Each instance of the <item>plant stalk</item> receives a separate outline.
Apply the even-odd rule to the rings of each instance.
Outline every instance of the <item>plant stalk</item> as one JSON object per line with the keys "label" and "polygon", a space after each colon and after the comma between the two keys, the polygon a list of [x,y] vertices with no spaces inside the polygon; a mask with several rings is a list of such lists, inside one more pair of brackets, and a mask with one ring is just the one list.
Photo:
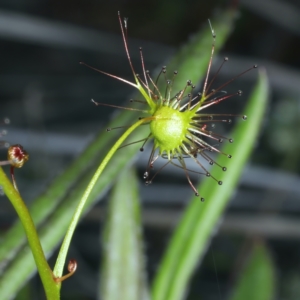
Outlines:
{"label": "plant stalk", "polygon": [[117,150],[129,135],[138,127],[142,124],[151,120],[152,116],[147,118],[144,118],[138,121],[128,128],[112,147],[107,154],[103,160],[94,174],[85,191],[81,199],[73,216],[60,250],[58,256],[55,267],[53,273],[55,277],[61,277],[66,259],[67,254],[70,244],[73,235],[76,227],[81,215],[85,204],[90,194],[96,183],[106,166]]}
{"label": "plant stalk", "polygon": [[60,284],[55,283],[53,279],[53,274],[44,254],[35,226],[28,209],[21,196],[15,188],[4,172],[0,166],[0,183],[3,190],[15,209],[21,221],[25,231],[31,251],[33,255],[37,268],[43,284],[46,296],[48,300],[60,300]]}

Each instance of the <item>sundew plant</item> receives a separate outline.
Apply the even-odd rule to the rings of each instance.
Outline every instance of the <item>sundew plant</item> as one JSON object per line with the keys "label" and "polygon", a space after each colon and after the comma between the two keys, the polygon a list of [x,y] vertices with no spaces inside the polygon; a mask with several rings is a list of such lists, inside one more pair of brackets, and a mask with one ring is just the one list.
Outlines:
{"label": "sundew plant", "polygon": [[[225,89],[230,83],[257,66],[252,66],[218,87],[213,86],[219,71],[229,59],[225,58],[218,71],[212,76],[211,71],[214,52],[218,47],[217,43],[222,41],[228,34],[232,25],[234,11],[227,11],[212,22],[213,26],[205,28],[205,35],[200,34],[175,57],[178,65],[170,75],[164,66],[156,76],[151,76],[144,63],[142,47],[140,51],[142,74],[138,75],[131,61],[127,39],[127,20],[123,21],[119,13],[118,15],[126,54],[134,77],[132,82],[82,63],[99,72],[130,85],[138,90],[139,94],[132,103],[140,106],[124,107],[92,101],[97,106],[105,105],[124,110],[108,126],[108,132],[101,133],[79,158],[49,187],[48,191],[36,200],[29,211],[26,207],[13,180],[13,185],[1,169],[0,176],[0,184],[15,208],[24,227],[34,260],[43,284],[47,299],[59,299],[62,282],[74,274],[77,268],[76,259],[69,260],[68,273],[63,275],[69,247],[76,227],[82,215],[98,199],[100,194],[110,186],[117,173],[113,173],[127,166],[137,148],[143,151],[145,144],[153,142],[152,150],[143,176],[146,184],[150,184],[158,172],[164,172],[163,168],[168,165],[181,169],[195,195],[174,233],[149,292],[147,287],[141,243],[139,205],[136,191],[135,176],[130,172],[119,179],[110,202],[109,216],[105,229],[105,244],[107,249],[104,253],[101,287],[100,293],[104,299],[135,299],[174,300],[183,298],[198,260],[202,256],[215,225],[223,211],[237,182],[257,135],[263,114],[267,96],[267,84],[264,72],[260,72],[259,79],[243,115],[226,112],[220,114],[204,112],[208,108],[243,94],[240,90],[228,94]],[[0,293],[6,300],[18,290],[34,268],[33,264],[23,264],[28,258],[24,253],[23,232],[19,222],[10,231],[2,244],[0,252],[0,260],[5,261],[0,281]],[[229,139],[210,129],[217,123],[231,123],[233,118],[241,119]],[[46,257],[64,236],[54,269],[49,266]],[[190,177],[191,172],[207,177],[200,188]],[[132,125],[124,127],[124,133],[113,143],[117,135],[113,128],[130,121]],[[126,144],[127,137],[135,134],[136,128],[145,136],[132,143]],[[165,162],[162,168],[153,171],[156,159],[164,158]],[[191,170],[186,165],[186,159],[193,161],[196,168]],[[197,87],[200,76],[204,77],[202,88]],[[214,27],[220,36],[216,41]],[[118,264],[113,260],[112,256],[119,257]],[[228,142],[225,148],[221,148],[223,141]],[[113,168],[109,163],[111,159],[115,160]],[[213,153],[220,154],[217,158],[212,158]],[[191,59],[196,60],[191,69]],[[172,60],[168,69],[174,66]],[[103,158],[101,152],[108,152]],[[236,146],[231,146],[234,139]],[[115,219],[122,223],[115,224]],[[93,173],[91,180],[88,175]],[[204,58],[200,53],[206,53]],[[134,122],[138,114],[138,121]],[[111,288],[113,281],[115,288]],[[182,82],[182,76],[186,77]]]}
{"label": "sundew plant", "polygon": [[[162,69],[155,81],[149,76],[149,71],[145,69],[142,51],[140,47],[140,56],[141,56],[143,79],[136,73],[132,64],[128,48],[126,36],[120,15],[119,19],[127,57],[135,80],[135,84],[126,80],[99,70],[99,72],[122,81],[138,89],[140,93],[143,97],[148,108],[147,110],[141,110],[135,109],[148,116],[142,118],[136,125],[149,124],[150,133],[143,141],[142,152],[145,144],[152,137],[154,141],[146,172],[143,174],[147,184],[152,182],[149,172],[153,167],[155,162],[159,156],[166,158],[168,162],[164,165],[171,164],[183,169],[186,175],[188,181],[196,196],[199,196],[198,190],[194,186],[189,177],[185,162],[185,158],[191,158],[201,168],[204,175],[211,177],[221,185],[223,181],[218,181],[204,166],[197,158],[197,154],[206,160],[211,165],[215,163],[226,172],[226,167],[218,165],[206,152],[215,152],[222,153],[231,159],[232,155],[223,153],[216,147],[205,141],[203,137],[208,137],[214,141],[220,143],[225,139],[232,143],[233,139],[224,137],[207,129],[209,123],[232,123],[231,117],[239,116],[232,114],[207,114],[202,112],[206,109],[236,95],[243,95],[240,90],[233,94],[226,94],[226,92],[222,89],[236,78],[230,80],[216,89],[210,90],[218,73],[213,78],[209,80],[209,76],[215,47],[215,34],[213,28],[211,27],[212,36],[214,41],[202,92],[193,93],[196,87],[189,79],[181,91],[173,91],[172,87],[178,73],[178,71],[174,71],[172,80],[166,78],[167,71],[165,65]],[[158,87],[159,77],[163,77],[166,85],[165,90],[160,91]],[[255,65],[237,76],[238,77],[258,66]],[[97,105],[109,105],[100,103],[93,101]],[[243,114],[242,119],[246,120],[247,116]],[[224,62],[228,61],[228,57],[224,57]],[[200,200],[204,201],[203,196]],[[123,109],[131,109],[123,107]],[[135,124],[132,128],[136,128]],[[129,133],[133,130],[129,129]],[[127,20],[125,23],[127,27]]]}

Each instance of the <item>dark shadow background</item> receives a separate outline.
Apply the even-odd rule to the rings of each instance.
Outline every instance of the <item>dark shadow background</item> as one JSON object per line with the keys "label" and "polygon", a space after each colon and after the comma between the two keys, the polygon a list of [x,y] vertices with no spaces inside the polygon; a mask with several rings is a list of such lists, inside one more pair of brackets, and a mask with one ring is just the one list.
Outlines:
{"label": "dark shadow background", "polygon": [[[8,131],[5,141],[22,144],[30,154],[30,163],[17,172],[18,185],[28,203],[46,187],[48,183],[72,161],[104,125],[112,113],[112,109],[95,107],[90,100],[121,105],[134,92],[132,88],[79,65],[79,60],[109,72],[132,81],[132,76],[125,55],[117,15],[119,9],[129,20],[129,36],[130,50],[134,65],[140,66],[138,46],[143,46],[146,65],[151,70],[160,65],[201,26],[207,26],[207,19],[213,15],[216,9],[221,9],[229,5],[229,1],[136,1],[75,1],[1,0],[0,5],[0,118],[10,117],[11,125],[0,127]],[[298,299],[300,295],[300,223],[299,219],[300,211],[300,101],[300,2],[295,0],[243,0],[239,2],[240,11],[235,30],[221,52],[221,56],[228,56],[230,60],[219,76],[222,83],[255,63],[266,68],[270,80],[271,94],[268,111],[254,153],[241,179],[240,185],[233,197],[219,230],[212,243],[216,264],[215,270],[211,251],[209,249],[201,267],[194,276],[187,299],[220,299],[216,277],[216,269],[222,298],[226,300],[249,245],[258,240],[264,240],[271,251],[276,267],[278,282],[277,299]],[[148,157],[145,153],[136,163],[140,172],[147,257],[150,280],[154,274],[170,234],[191,192],[182,173],[171,168],[165,170],[156,182],[157,187],[147,191],[142,182],[142,176]],[[63,299],[96,299],[100,251],[99,238],[104,215],[101,202],[80,224],[70,253],[80,262],[80,271],[63,286]],[[0,198],[0,224],[2,233],[14,222],[16,214],[4,196]],[[243,90],[246,98],[250,92],[256,76],[255,72],[239,79],[237,87]],[[42,299],[38,277],[30,281],[31,299]],[[6,151],[1,149],[1,160],[5,159]]]}

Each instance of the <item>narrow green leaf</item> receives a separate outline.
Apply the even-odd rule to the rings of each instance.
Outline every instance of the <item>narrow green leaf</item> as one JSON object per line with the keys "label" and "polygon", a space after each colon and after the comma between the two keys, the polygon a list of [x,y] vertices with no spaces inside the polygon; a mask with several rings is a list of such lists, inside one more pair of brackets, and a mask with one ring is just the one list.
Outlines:
{"label": "narrow green leaf", "polygon": [[30,299],[34,298],[34,290],[31,284],[30,283],[29,281],[20,291],[16,296],[14,300],[19,300]]}
{"label": "narrow green leaf", "polygon": [[248,300],[270,300],[274,299],[275,285],[275,278],[274,267],[269,253],[264,244],[258,243],[253,249],[248,262],[243,271],[239,279],[235,290],[229,300],[241,300],[239,299]]}
{"label": "narrow green leaf", "polygon": [[146,285],[145,280],[146,277],[145,272],[144,258],[142,242],[142,235],[138,186],[137,178],[132,169],[122,172],[118,179],[112,195],[109,201],[109,210],[102,241],[103,247],[103,262],[100,283],[100,293],[103,299],[110,300],[140,300],[144,299]]}
{"label": "narrow green leaf", "polygon": [[219,180],[223,181],[223,185],[219,186],[210,178],[205,179],[199,188],[201,195],[205,197],[206,201],[205,203],[200,202],[198,197],[194,197],[185,212],[180,223],[171,240],[163,260],[158,274],[154,281],[153,290],[153,300],[176,300],[182,299],[187,290],[189,280],[203,255],[213,231],[231,196],[237,184],[246,162],[256,141],[261,125],[267,103],[268,93],[268,84],[265,72],[262,69],[259,74],[259,79],[250,99],[246,109],[246,113],[248,120],[237,125],[232,135],[235,141],[234,145],[227,144],[222,150],[226,153],[232,154],[231,160],[221,154],[216,160],[222,166],[227,166],[227,172],[222,171],[217,165],[212,168],[211,173]]}

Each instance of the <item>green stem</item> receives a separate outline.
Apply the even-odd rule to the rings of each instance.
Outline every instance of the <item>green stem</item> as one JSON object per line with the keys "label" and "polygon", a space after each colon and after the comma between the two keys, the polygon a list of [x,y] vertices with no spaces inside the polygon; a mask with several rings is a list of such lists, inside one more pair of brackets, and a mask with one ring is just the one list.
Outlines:
{"label": "green stem", "polygon": [[48,264],[43,251],[36,229],[30,214],[21,196],[15,189],[13,185],[6,175],[0,166],[0,183],[3,190],[6,195],[14,207],[23,225],[28,241],[30,247],[42,281],[46,295],[48,300],[53,300],[60,299],[59,291],[60,285],[56,283],[53,279],[53,274],[51,269]]}
{"label": "green stem", "polygon": [[129,135],[138,127],[142,124],[151,120],[151,116],[150,118],[144,118],[140,120],[135,123],[130,127],[125,132],[117,141],[112,147],[107,154],[103,160],[94,174],[85,191],[81,199],[73,216],[65,237],[60,250],[58,256],[54,269],[53,273],[55,277],[61,277],[62,275],[67,253],[69,248],[72,237],[83,210],[85,204],[91,192],[94,187],[107,164],[117,150]]}

